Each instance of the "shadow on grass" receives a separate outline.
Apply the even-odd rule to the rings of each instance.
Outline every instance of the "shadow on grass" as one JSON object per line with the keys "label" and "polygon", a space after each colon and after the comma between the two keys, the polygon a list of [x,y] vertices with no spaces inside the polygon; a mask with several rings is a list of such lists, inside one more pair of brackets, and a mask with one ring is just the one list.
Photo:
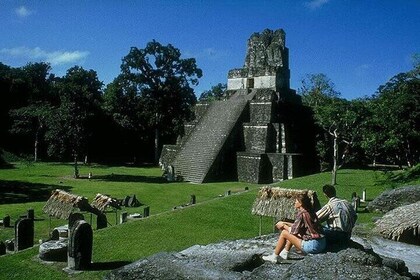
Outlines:
{"label": "shadow on grass", "polygon": [[107,270],[113,270],[122,267],[131,263],[132,262],[126,261],[114,261],[110,262],[100,262],[92,263],[89,268],[88,270],[94,271]]}
{"label": "shadow on grass", "polygon": [[93,179],[114,182],[135,182],[150,183],[163,184],[163,183],[167,184],[168,182],[166,179],[160,176],[152,176],[132,175],[110,174],[112,175],[104,175],[94,176]]}
{"label": "shadow on grass", "polygon": [[60,185],[52,185],[37,183],[33,183],[21,181],[14,181],[0,180],[0,204],[24,203],[28,202],[47,201],[50,196],[52,191],[56,189],[61,189],[67,191],[71,189],[71,187]]}

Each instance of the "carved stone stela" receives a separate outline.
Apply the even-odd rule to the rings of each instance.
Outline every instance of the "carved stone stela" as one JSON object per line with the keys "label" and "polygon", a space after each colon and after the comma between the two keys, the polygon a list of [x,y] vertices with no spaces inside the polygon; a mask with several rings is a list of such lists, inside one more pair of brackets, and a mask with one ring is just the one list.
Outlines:
{"label": "carved stone stela", "polygon": [[86,221],[82,220],[77,220],[73,225],[70,231],[69,241],[68,248],[68,268],[75,270],[83,270],[88,269],[91,265],[92,256],[93,240],[93,232],[91,226]]}

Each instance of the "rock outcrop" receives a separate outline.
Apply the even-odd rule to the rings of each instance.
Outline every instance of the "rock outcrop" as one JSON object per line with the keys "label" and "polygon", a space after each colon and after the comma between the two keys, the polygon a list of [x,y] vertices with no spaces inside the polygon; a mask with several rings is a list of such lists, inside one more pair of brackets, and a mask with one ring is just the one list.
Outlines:
{"label": "rock outcrop", "polygon": [[377,197],[372,201],[368,203],[367,208],[371,212],[380,212],[385,213],[400,206],[402,206],[414,203],[420,200],[420,186],[407,186],[383,192],[380,196]]}
{"label": "rock outcrop", "polygon": [[159,253],[143,259],[106,274],[105,279],[225,279],[366,279],[420,279],[417,275],[410,274],[403,261],[381,257],[368,248],[360,249],[350,248],[334,253],[329,252],[324,254],[312,255],[303,257],[295,252],[291,252],[289,260],[285,260],[278,264],[266,263],[260,258],[264,254],[271,254],[278,235],[274,234],[253,239],[229,241],[204,246],[196,245],[177,253]]}

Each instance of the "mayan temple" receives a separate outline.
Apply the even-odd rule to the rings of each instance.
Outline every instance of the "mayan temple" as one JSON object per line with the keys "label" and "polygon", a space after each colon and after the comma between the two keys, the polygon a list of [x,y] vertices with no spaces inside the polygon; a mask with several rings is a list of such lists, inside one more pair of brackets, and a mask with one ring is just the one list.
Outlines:
{"label": "mayan temple", "polygon": [[165,145],[162,150],[160,163],[168,180],[181,180],[197,183],[228,180],[256,183],[269,183],[292,178],[313,172],[314,168],[314,141],[308,114],[295,90],[290,89],[289,51],[285,44],[285,32],[281,29],[274,31],[266,29],[262,32],[252,34],[248,41],[244,67],[230,70],[228,74],[227,88],[223,101],[199,102],[195,107],[195,120],[184,125],[184,135],[178,137],[176,145]]}

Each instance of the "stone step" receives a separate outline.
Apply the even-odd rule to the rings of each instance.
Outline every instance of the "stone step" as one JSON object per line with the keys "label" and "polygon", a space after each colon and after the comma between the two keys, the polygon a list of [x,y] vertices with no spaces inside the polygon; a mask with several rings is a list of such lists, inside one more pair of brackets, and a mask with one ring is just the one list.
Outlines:
{"label": "stone step", "polygon": [[214,102],[194,128],[188,138],[181,147],[174,164],[176,174],[182,176],[185,180],[197,183],[202,183],[223,146],[224,143],[231,132],[246,105],[246,100],[232,101],[222,101]]}

